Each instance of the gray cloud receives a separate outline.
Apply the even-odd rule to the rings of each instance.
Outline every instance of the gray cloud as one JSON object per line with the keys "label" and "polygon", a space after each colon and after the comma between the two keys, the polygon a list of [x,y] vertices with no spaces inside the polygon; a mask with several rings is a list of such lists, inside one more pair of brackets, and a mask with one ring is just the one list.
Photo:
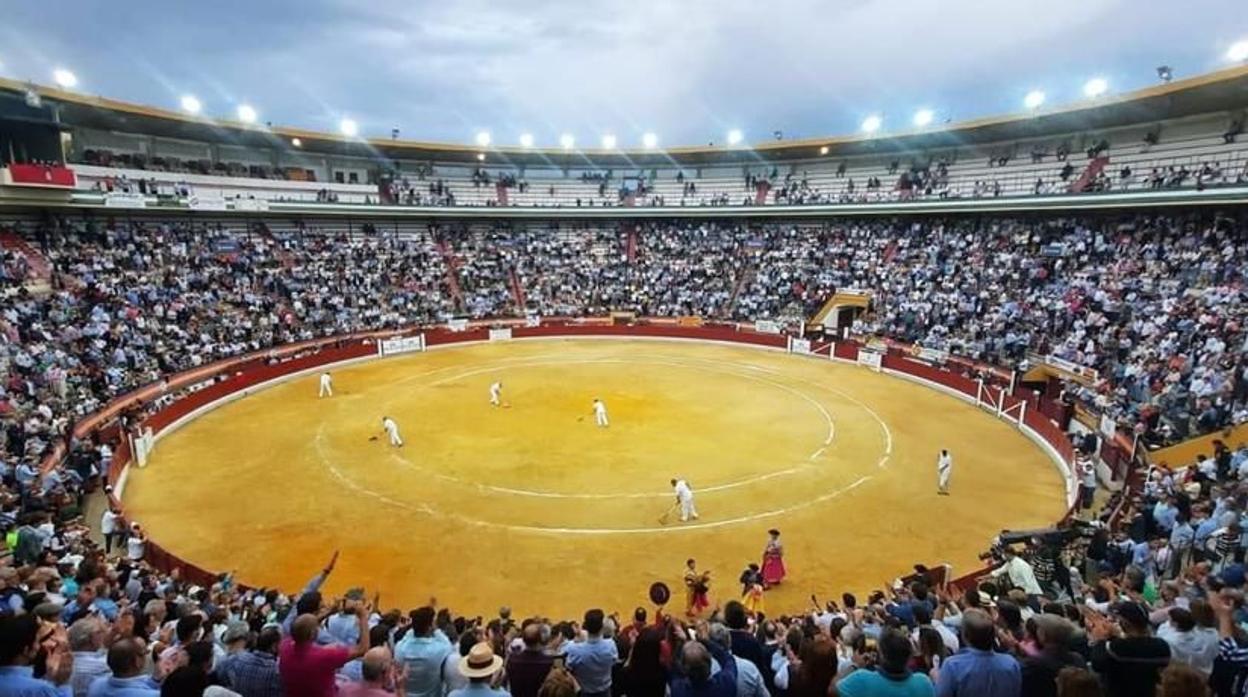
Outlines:
{"label": "gray cloud", "polygon": [[902,125],[917,106],[928,106],[943,117],[964,118],[1015,109],[1025,90],[1044,87],[1056,102],[1076,99],[1083,79],[1103,73],[1117,90],[1149,84],[1154,66],[1167,62],[1180,76],[1216,68],[1227,44],[1248,34],[1248,22],[1236,2],[1141,3],[1124,0],[943,0],[740,0],[499,2],[486,0],[319,0],[177,4],[139,0],[121,6],[88,0],[52,3],[9,3],[0,35],[4,75],[45,81],[55,63],[76,69],[86,91],[171,107],[183,91],[199,94],[210,113],[227,114],[246,100],[276,123],[331,129],[348,113],[371,135],[399,126],[405,137],[464,141],[479,129],[490,129],[499,141],[512,142],[525,130],[551,145],[566,130],[584,144],[609,131],[634,144],[645,130],[657,131],[665,144],[694,144],[721,139],[728,128],[741,127],[756,141],[779,129],[792,137],[851,132],[867,113],[883,113],[887,124]]}

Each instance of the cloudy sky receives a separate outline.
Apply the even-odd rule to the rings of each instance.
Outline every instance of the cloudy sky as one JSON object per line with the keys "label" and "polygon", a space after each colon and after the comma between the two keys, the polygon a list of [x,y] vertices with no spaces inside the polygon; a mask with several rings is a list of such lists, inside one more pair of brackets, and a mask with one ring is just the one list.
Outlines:
{"label": "cloudy sky", "polygon": [[0,75],[46,83],[57,65],[73,69],[86,92],[175,109],[182,94],[196,94],[208,115],[231,115],[241,102],[255,106],[264,121],[333,131],[346,115],[359,122],[362,135],[384,136],[397,126],[405,138],[469,142],[480,129],[492,132],[496,143],[514,143],[522,132],[533,132],[539,144],[554,145],[565,131],[584,144],[615,133],[621,145],[634,145],[650,130],[666,145],[721,142],[729,129],[740,128],[754,142],[781,130],[786,138],[847,133],[871,113],[883,114],[886,127],[906,124],[917,107],[932,108],[940,121],[1016,110],[1028,89],[1044,89],[1051,103],[1074,101],[1088,77],[1105,76],[1114,91],[1155,83],[1155,66],[1172,65],[1177,78],[1224,67],[1226,47],[1248,36],[1248,16],[1240,0],[1012,0],[440,0],[213,0],[206,2],[66,0],[0,0]]}

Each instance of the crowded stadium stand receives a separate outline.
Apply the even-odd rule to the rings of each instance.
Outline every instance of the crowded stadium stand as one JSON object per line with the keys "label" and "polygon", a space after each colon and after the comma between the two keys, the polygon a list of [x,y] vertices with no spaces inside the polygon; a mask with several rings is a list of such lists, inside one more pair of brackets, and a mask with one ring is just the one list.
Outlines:
{"label": "crowded stadium stand", "polygon": [[[797,697],[824,697],[833,675],[876,657],[898,628],[914,632],[924,651],[902,662],[926,674],[957,652],[955,631],[978,650],[995,645],[1031,667],[1017,680],[1048,684],[1033,667],[1043,657],[1112,674],[1131,662],[1105,648],[1158,633],[1174,658],[1241,696],[1248,669],[1247,609],[1242,591],[1248,513],[1248,143],[1242,132],[1248,69],[1239,67],[1092,104],[890,135],[644,152],[561,152],[351,139],[299,130],[222,123],[0,79],[0,123],[36,124],[5,131],[0,186],[0,418],[0,511],[13,563],[0,568],[0,598],[9,614],[37,613],[89,655],[111,642],[107,665],[120,675],[152,653],[132,638],[155,639],[155,662],[138,673],[156,679],[213,661],[200,637],[262,660],[299,613],[334,615],[317,592],[335,561],[306,588],[253,589],[219,569],[199,569],[131,523],[114,491],[161,430],[200,407],[281,376],[380,354],[382,341],[483,342],[504,327],[518,336],[647,336],[741,343],[866,365],[955,394],[1029,434],[1059,466],[1068,512],[1053,528],[984,540],[984,568],[949,570],[937,559],[898,559],[895,585],[864,578],[857,598],[748,619],[735,601],[713,612],[712,627],[676,617],[606,621],[625,658],[634,645],[671,652],[701,636],[726,666],[739,641],[756,644],[761,681]],[[430,608],[370,615],[361,603],[359,633],[324,643],[378,645],[439,639],[435,675],[452,651],[470,660],[476,637],[514,659],[520,645],[566,653],[584,628],[598,642],[603,618],[534,618],[529,632],[505,612],[489,624]],[[276,694],[277,668],[260,681],[221,654],[217,676],[238,695]],[[105,558],[82,512],[103,498],[109,545],[125,544],[122,559]],[[418,650],[395,649],[413,670],[405,695],[443,696],[442,677],[427,691],[413,674],[432,665]],[[813,691],[807,663],[830,660],[831,671]],[[299,642],[317,642],[316,621],[294,629]],[[1121,639],[1096,610],[1119,619]]]}

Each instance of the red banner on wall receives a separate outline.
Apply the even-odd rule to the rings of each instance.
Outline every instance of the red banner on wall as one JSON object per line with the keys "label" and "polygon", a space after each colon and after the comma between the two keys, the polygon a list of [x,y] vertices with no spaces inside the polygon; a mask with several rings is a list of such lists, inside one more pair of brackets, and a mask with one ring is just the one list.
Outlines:
{"label": "red banner on wall", "polygon": [[10,164],[7,169],[7,175],[4,179],[5,183],[13,185],[54,187],[59,188],[76,188],[77,184],[75,172],[67,167],[58,165],[26,164]]}

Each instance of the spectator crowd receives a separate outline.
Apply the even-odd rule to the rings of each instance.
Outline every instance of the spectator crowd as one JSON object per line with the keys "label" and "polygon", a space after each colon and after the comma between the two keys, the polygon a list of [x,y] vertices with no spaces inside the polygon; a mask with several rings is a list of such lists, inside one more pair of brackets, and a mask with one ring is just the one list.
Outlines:
{"label": "spectator crowd", "polygon": [[1052,533],[999,551],[1002,566],[979,587],[957,590],[924,576],[789,616],[768,617],[726,597],[707,616],[686,620],[652,607],[621,614],[592,609],[582,618],[468,618],[436,606],[384,610],[359,588],[331,600],[320,592],[333,560],[299,593],[243,588],[227,575],[202,588],[144,562],[145,532],[107,511],[96,530],[110,533],[100,544],[82,519],[85,497],[99,485],[112,453],[106,442],[70,442],[66,459],[44,471],[41,461],[76,421],[120,393],[218,358],[315,337],[441,321],[455,315],[580,315],[616,311],[740,320],[807,317],[838,289],[864,289],[873,299],[854,333],[885,336],[1016,368],[1047,354],[1097,372],[1071,392],[1158,443],[1247,420],[1243,289],[1248,266],[1243,217],[1204,213],[1083,217],[878,219],[791,223],[737,221],[421,228],[388,234],[230,229],[183,223],[66,223],[45,225],[37,237],[53,272],[43,288],[31,284],[32,264],[12,251],[4,255],[0,309],[0,479],[0,511],[10,552],[0,571],[0,695],[382,695],[481,697],[506,691],[519,697],[601,696],[1048,695],[1248,695],[1248,617],[1243,598],[1248,530],[1248,451],[1220,447],[1183,470],[1154,472],[1110,524],[1107,512],[1073,533]]}

